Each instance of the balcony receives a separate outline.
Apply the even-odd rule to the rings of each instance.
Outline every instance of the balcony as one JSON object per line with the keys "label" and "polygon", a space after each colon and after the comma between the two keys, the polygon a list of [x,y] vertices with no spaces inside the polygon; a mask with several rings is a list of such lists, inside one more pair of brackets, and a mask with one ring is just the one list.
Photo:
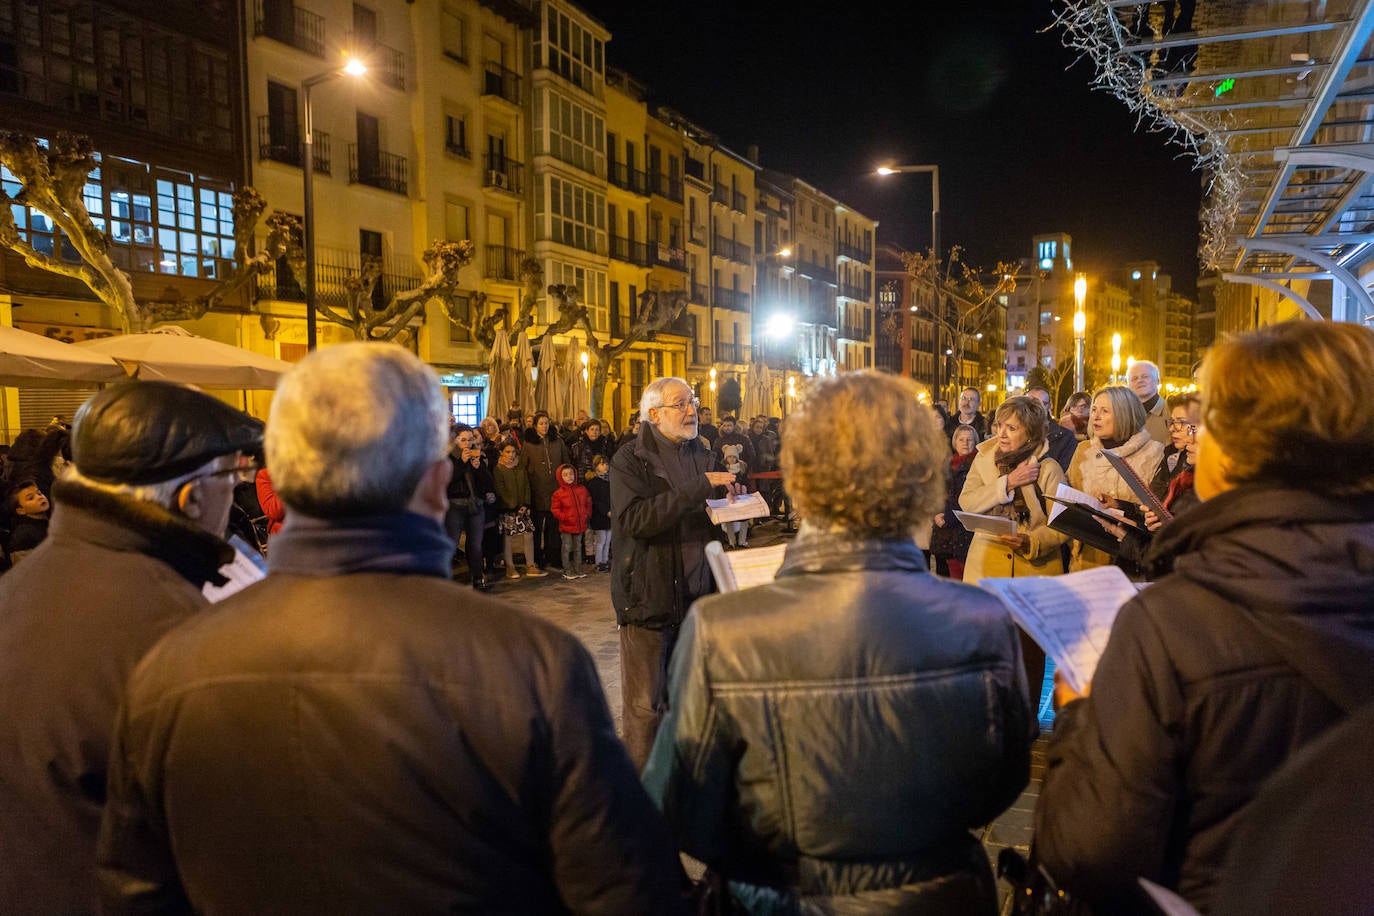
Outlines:
{"label": "balcony", "polygon": [[689,284],[688,293],[690,302],[703,305],[708,304],[709,298],[709,290],[706,285],[693,282]]}
{"label": "balcony", "polygon": [[861,325],[853,324],[845,324],[840,326],[838,333],[839,338],[857,342],[870,342],[872,339],[872,324]]}
{"label": "balcony", "polygon": [[718,183],[714,185],[711,197],[712,203],[718,203],[726,207],[730,207],[730,190],[727,186]]}
{"label": "balcony", "polygon": [[322,16],[296,6],[288,0],[255,0],[255,36],[267,37],[320,58],[325,58],[325,20]]}
{"label": "balcony", "polygon": [[711,349],[708,345],[694,344],[691,349],[692,359],[692,365],[703,366],[710,365],[712,361],[711,354]]}
{"label": "balcony", "polygon": [[742,291],[716,286],[714,290],[714,303],[716,307],[740,311],[749,311],[749,301],[750,297],[748,293]]}
{"label": "balcony", "polygon": [[651,266],[649,247],[646,243],[618,236],[609,237],[610,258],[644,267]]}
{"label": "balcony", "polygon": [[489,153],[484,158],[483,187],[505,191],[518,195],[522,193],[523,179],[523,164],[507,157],[494,155]]}
{"label": "balcony", "polygon": [[750,347],[736,343],[716,343],[715,348],[715,361],[723,363],[743,364],[748,361]]}
{"label": "balcony", "polygon": [[673,247],[659,243],[649,243],[650,254],[654,265],[685,272],[686,268],[685,251],[681,248]]}
{"label": "balcony", "polygon": [[407,161],[405,157],[384,152],[376,152],[370,157],[359,159],[358,144],[352,142],[349,146],[349,180],[351,184],[360,184],[402,195],[408,194],[407,169]]}
{"label": "balcony", "polygon": [[[359,267],[330,263],[317,263],[315,273],[317,303],[343,310],[347,305],[348,282],[359,277],[361,273]],[[296,282],[294,275],[279,270],[257,274],[256,282],[257,298],[289,302],[305,302],[303,287]],[[385,304],[394,294],[419,288],[423,281],[420,277],[389,272],[378,277],[373,296],[374,304]]]}
{"label": "balcony", "polygon": [[648,184],[652,193],[676,203],[682,203],[684,199],[682,180],[658,172],[649,174]]}
{"label": "balcony", "polygon": [[797,267],[799,273],[814,280],[821,281],[832,285],[836,285],[836,272],[831,269],[799,259]]}
{"label": "balcony", "polygon": [[482,95],[487,96],[493,96],[498,97],[516,106],[520,106],[520,75],[496,62],[488,60],[484,65],[484,72],[482,86]]}
{"label": "balcony", "polygon": [[870,262],[872,259],[872,252],[871,248],[865,248],[841,241],[836,243],[836,256],[862,262]]}
{"label": "balcony", "polygon": [[751,249],[747,246],[732,239],[725,238],[718,235],[713,238],[713,253],[718,256],[740,264],[751,264]]}
{"label": "balcony", "polygon": [[857,300],[868,300],[871,292],[863,287],[848,283],[840,283],[838,295],[847,298]]}
{"label": "balcony", "polygon": [[489,280],[512,281],[519,279],[520,273],[520,265],[524,257],[524,251],[508,246],[486,245],[485,250],[485,268],[484,277]]}
{"label": "balcony", "polygon": [[345,45],[366,62],[368,76],[392,88],[403,91],[406,87],[405,74],[406,70],[405,59],[403,52],[377,42],[374,36],[351,32],[346,35]]}
{"label": "balcony", "polygon": [[737,212],[745,215],[748,211],[748,199],[746,195],[738,191],[733,191],[730,207]]}
{"label": "balcony", "polygon": [[[269,115],[261,115],[258,119],[259,160],[272,161],[297,167],[302,167],[302,144],[298,138],[299,131],[296,125],[272,124]],[[317,174],[331,175],[330,134],[316,130],[313,134],[313,169]]]}
{"label": "balcony", "polygon": [[648,180],[645,172],[631,169],[623,162],[608,162],[607,169],[609,182],[617,187],[642,196],[648,196]]}
{"label": "balcony", "polygon": [[688,228],[688,238],[691,243],[702,245],[706,244],[707,236],[707,226],[704,224],[691,224]]}

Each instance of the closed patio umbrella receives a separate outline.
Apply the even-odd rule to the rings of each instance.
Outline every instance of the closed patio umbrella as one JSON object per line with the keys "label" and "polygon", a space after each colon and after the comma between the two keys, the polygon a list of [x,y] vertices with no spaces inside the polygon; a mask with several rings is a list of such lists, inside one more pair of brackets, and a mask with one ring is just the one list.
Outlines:
{"label": "closed patio umbrella", "polygon": [[535,397],[536,409],[546,411],[555,423],[562,418],[564,401],[564,382],[558,371],[556,355],[556,345],[551,336],[544,336],[538,358],[538,377],[536,383]]}
{"label": "closed patio umbrella", "polygon": [[490,355],[489,372],[489,389],[486,416],[493,418],[500,422],[504,422],[515,392],[515,371],[508,339],[503,332],[496,336]]}
{"label": "closed patio umbrella", "polygon": [[171,326],[145,333],[124,335],[80,342],[74,345],[92,353],[112,358],[121,365],[130,376],[145,380],[163,380],[211,387],[261,389],[275,388],[280,378],[292,367],[291,363],[231,345],[193,335],[179,327]]}
{"label": "closed patio umbrella", "polygon": [[7,326],[0,326],[0,384],[27,387],[87,387],[94,383],[117,382],[127,377],[121,366],[108,356],[90,352],[67,343]]}
{"label": "closed patio umbrella", "polygon": [[531,373],[534,363],[528,336],[522,331],[518,337],[514,358],[514,386],[513,399],[520,407],[523,414],[530,414],[534,408],[534,397]]}

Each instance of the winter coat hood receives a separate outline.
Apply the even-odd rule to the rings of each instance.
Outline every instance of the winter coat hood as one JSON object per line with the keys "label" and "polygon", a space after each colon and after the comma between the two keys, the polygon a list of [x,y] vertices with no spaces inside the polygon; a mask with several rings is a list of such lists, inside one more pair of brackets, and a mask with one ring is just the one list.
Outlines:
{"label": "winter coat hood", "polygon": [[[556,478],[559,488],[563,489],[581,485],[582,481],[577,469],[574,465],[565,463],[558,466],[556,473]],[[573,471],[573,484],[568,484],[563,477],[563,473],[565,469]]]}
{"label": "winter coat hood", "polygon": [[1367,662],[1374,654],[1374,633],[1367,606],[1374,589],[1374,497],[1334,500],[1304,491],[1240,486],[1218,496],[1163,530],[1145,559],[1156,572],[1168,569],[1238,605],[1256,629],[1300,672],[1335,703],[1348,711],[1374,698],[1374,671]]}

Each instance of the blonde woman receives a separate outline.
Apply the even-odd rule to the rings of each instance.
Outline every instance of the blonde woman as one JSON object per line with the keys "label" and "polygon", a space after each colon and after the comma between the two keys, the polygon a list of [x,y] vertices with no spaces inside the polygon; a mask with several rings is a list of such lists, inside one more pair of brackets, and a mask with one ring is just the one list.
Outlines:
{"label": "blonde woman", "polygon": [[[1070,486],[1102,501],[1104,505],[1115,506],[1123,501],[1138,504],[1139,500],[1120,475],[1100,453],[1106,447],[1122,458],[1147,484],[1154,476],[1162,460],[1164,444],[1153,440],[1145,429],[1146,413],[1138,397],[1126,386],[1113,386],[1099,389],[1094,396],[1089,417],[1089,439],[1079,445],[1068,467],[1068,481]],[[1103,551],[1075,542],[1069,570],[1077,571],[1111,564],[1111,557]]]}

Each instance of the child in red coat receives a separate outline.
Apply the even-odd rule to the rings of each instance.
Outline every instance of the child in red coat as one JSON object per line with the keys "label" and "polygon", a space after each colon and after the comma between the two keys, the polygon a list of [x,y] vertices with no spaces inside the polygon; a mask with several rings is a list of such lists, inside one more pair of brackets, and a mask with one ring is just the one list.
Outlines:
{"label": "child in red coat", "polygon": [[551,512],[558,521],[561,537],[561,552],[564,579],[580,579],[586,576],[582,571],[582,541],[592,513],[591,497],[587,489],[578,480],[577,470],[571,465],[563,464],[558,469],[559,488],[551,498]]}

